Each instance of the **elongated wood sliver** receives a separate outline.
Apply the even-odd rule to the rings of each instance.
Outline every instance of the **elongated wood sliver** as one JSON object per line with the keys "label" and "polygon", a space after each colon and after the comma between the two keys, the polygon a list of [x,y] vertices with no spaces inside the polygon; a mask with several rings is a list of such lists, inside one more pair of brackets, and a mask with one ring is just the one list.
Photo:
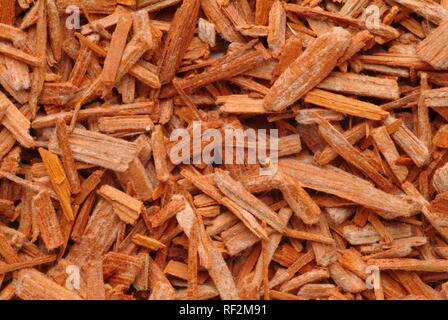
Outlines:
{"label": "elongated wood sliver", "polygon": [[318,38],[283,72],[275,82],[269,92],[264,98],[263,105],[266,109],[274,111],[279,111],[284,109],[300,98],[321,81],[329,74],[336,65],[338,59],[344,52],[348,46],[351,38],[349,33],[341,28],[334,28],[334,29]]}

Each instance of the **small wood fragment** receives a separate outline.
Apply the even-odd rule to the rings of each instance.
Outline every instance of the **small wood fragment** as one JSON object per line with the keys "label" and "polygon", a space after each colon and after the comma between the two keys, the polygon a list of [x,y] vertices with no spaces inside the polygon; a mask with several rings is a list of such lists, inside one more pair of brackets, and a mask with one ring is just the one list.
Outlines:
{"label": "small wood fragment", "polygon": [[305,94],[327,76],[332,70],[336,64],[337,60],[343,53],[349,44],[351,35],[344,30],[339,28],[334,28],[332,31],[325,34],[320,37],[281,74],[272,87],[270,91],[264,98],[263,105],[267,110],[278,111],[283,110]]}
{"label": "small wood fragment", "polygon": [[81,190],[79,178],[76,169],[71,149],[70,148],[68,137],[67,127],[64,120],[60,119],[56,125],[56,133],[58,142],[61,152],[61,156],[64,169],[67,175],[67,178],[70,184],[71,192],[75,194],[79,193]]}
{"label": "small wood fragment", "polygon": [[40,233],[45,244],[48,250],[52,250],[62,245],[63,243],[63,237],[61,228],[48,192],[43,191],[37,195],[33,199],[33,204],[38,214],[39,220],[39,227]]}
{"label": "small wood fragment", "polygon": [[145,236],[141,234],[134,234],[132,237],[132,241],[136,244],[151,250],[155,250],[162,249],[166,247],[163,243],[160,242],[155,239]]}
{"label": "small wood fragment", "polygon": [[52,184],[54,190],[57,195],[62,208],[64,215],[68,221],[74,221],[74,216],[73,211],[71,205],[71,198],[70,200],[71,192],[70,185],[68,181],[61,162],[57,155],[43,148],[39,148],[39,152],[46,168]]}
{"label": "small wood fragment", "polygon": [[125,222],[125,223],[134,224],[140,215],[143,206],[142,202],[130,196],[125,193],[114,188],[108,185],[104,185],[98,190],[98,194],[103,197],[111,204],[113,208],[115,213],[119,216],[121,220]]}

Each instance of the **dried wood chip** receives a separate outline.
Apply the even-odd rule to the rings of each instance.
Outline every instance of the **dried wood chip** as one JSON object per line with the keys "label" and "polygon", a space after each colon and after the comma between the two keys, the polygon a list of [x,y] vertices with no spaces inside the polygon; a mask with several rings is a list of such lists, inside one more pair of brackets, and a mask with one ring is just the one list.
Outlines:
{"label": "dried wood chip", "polygon": [[39,148],[39,152],[51,181],[54,190],[57,195],[62,208],[62,211],[68,222],[69,221],[74,221],[74,216],[73,211],[71,205],[71,198],[70,200],[71,192],[69,181],[68,181],[64,170],[62,164],[57,155],[43,148]]}
{"label": "dried wood chip", "polygon": [[1,239],[0,248],[0,254],[6,263],[11,264],[15,263],[19,263],[20,261],[19,257],[15,248],[13,248],[8,239],[5,235],[1,234],[0,235],[0,241]]}
{"label": "dried wood chip", "polygon": [[112,36],[110,45],[108,49],[106,58],[105,58],[103,70],[101,75],[103,83],[108,87],[112,86],[115,82],[117,77],[117,73],[126,43],[128,33],[130,30],[132,23],[132,16],[129,14],[122,14],[120,18],[118,19],[116,28]]}
{"label": "dried wood chip", "polygon": [[24,52],[21,50],[17,49],[12,46],[2,43],[0,43],[0,53],[7,56],[23,62],[32,66],[37,66],[41,65],[41,61],[37,58]]}
{"label": "dried wood chip", "polygon": [[340,112],[359,117],[374,120],[384,120],[389,114],[388,112],[375,105],[346,97],[341,95],[334,94],[323,90],[313,89],[305,95],[304,100],[305,102],[310,103]]}
{"label": "dried wood chip", "polygon": [[[84,129],[75,128],[69,135],[68,139],[73,156],[75,160],[81,161],[92,164],[97,165],[120,172],[126,171],[129,167],[130,162],[134,159],[137,154],[138,150],[135,144],[127,141]],[[50,141],[49,148],[51,152],[61,153],[61,149],[55,138]]]}
{"label": "dried wood chip", "polygon": [[230,52],[216,60],[212,65],[203,72],[188,78],[183,78],[178,81],[178,86],[187,92],[194,90],[220,80],[233,77],[251,70],[260,65],[266,60],[265,52],[259,49],[254,49],[252,48],[255,42],[250,42],[241,48],[234,51],[235,52]]}
{"label": "dried wood chip", "polygon": [[174,77],[176,70],[180,65],[183,57],[192,39],[199,11],[200,1],[198,0],[189,0],[183,2],[181,7],[177,10],[170,27],[161,58],[159,63],[160,69],[160,74],[159,74],[161,83],[167,83]]}
{"label": "dried wood chip", "polygon": [[[427,146],[424,145],[422,141],[418,139],[410,129],[403,123],[402,123],[397,130],[397,131],[392,134],[392,137],[395,141],[411,158],[415,164],[419,167],[423,166],[429,159],[429,152]],[[391,124],[395,119],[388,117],[385,121],[385,125]]]}
{"label": "dried wood chip", "polygon": [[[35,53],[38,60],[39,64],[35,65],[33,69],[32,85],[29,94],[29,104],[32,110],[33,118],[36,114],[38,109],[37,103],[45,81],[45,77],[47,57],[46,53],[48,32],[47,31],[47,22],[46,5],[44,0],[39,0],[36,4],[38,7],[36,29],[36,40]],[[53,18],[50,12],[51,20]]]}
{"label": "dried wood chip", "polygon": [[30,127],[30,123],[29,119],[25,116],[23,111],[27,110],[21,110],[17,109],[15,105],[7,98],[7,96],[0,92],[0,109],[2,109],[4,113],[2,118],[0,122],[12,135],[15,139],[25,147],[29,148],[34,145],[34,139],[30,136],[29,131]]}
{"label": "dried wood chip", "polygon": [[210,21],[214,24],[216,29],[221,36],[226,40],[230,42],[239,42],[244,43],[244,39],[242,35],[237,31],[232,23],[228,17],[224,15],[218,1],[214,0],[201,0],[200,4],[202,9],[204,13]]}
{"label": "dried wood chip", "polygon": [[388,192],[393,192],[394,188],[390,181],[389,181],[378,172],[367,157],[366,157],[349,143],[340,132],[335,129],[328,121],[322,119],[319,123],[319,133],[330,146],[342,157],[349,163],[353,165],[359,169],[374,182],[380,188]]}
{"label": "dried wood chip", "polygon": [[103,265],[101,260],[96,261],[92,260],[84,266],[83,270],[83,274],[85,278],[86,288],[87,293],[86,294],[86,300],[106,300],[106,295],[104,286]]}
{"label": "dried wood chip", "polygon": [[16,288],[16,292],[17,296],[24,300],[83,300],[80,296],[73,292],[61,286],[44,274],[34,269],[24,269],[18,273]]}
{"label": "dried wood chip", "polygon": [[21,261],[13,263],[0,265],[0,274],[4,274],[15,271],[23,269],[31,268],[37,266],[54,262],[55,261],[57,257],[55,256],[37,256],[39,257],[29,259],[25,261]]}
{"label": "dried wood chip", "polygon": [[108,185],[104,185],[98,190],[98,194],[106,199],[112,206],[114,211],[120,218],[123,222],[131,224],[135,224],[139,217],[143,206],[142,202],[134,198],[119,190]]}
{"label": "dried wood chip", "polygon": [[323,269],[318,269],[314,270],[311,270],[291,279],[282,285],[281,288],[282,291],[291,291],[299,288],[304,285],[308,283],[316,282],[330,278],[329,277],[329,273],[327,270]]}
{"label": "dried wood chip", "polygon": [[228,173],[227,172],[215,172],[215,181],[220,190],[228,197],[243,208],[248,211],[253,215],[281,233],[284,229],[280,220],[276,214],[267,206],[247,191],[242,184],[232,179]]}
{"label": "dried wood chip", "polygon": [[67,178],[70,184],[71,192],[75,194],[79,193],[81,191],[79,178],[76,169],[71,149],[69,144],[67,128],[66,124],[64,120],[60,119],[56,125],[56,134],[58,142],[61,152],[61,156],[64,169],[67,175]]}
{"label": "dried wood chip", "polygon": [[151,258],[150,260],[149,267],[150,283],[150,287],[152,290],[151,297],[150,295],[149,300],[166,300],[173,299],[175,294],[175,290],[172,286],[170,282],[165,276],[163,272]]}
{"label": "dried wood chip", "polygon": [[91,260],[97,260],[102,259],[102,256],[107,253],[117,236],[120,223],[120,218],[114,213],[113,208],[106,200],[100,199],[94,208],[88,223],[80,240],[78,243],[71,247],[67,255],[66,260],[80,267],[83,266]]}
{"label": "dried wood chip", "polygon": [[273,3],[269,13],[269,21],[268,36],[267,38],[269,46],[274,57],[278,57],[282,50],[283,46],[285,42],[286,24],[286,13],[280,1],[277,1]]}
{"label": "dried wood chip", "polygon": [[406,166],[400,165],[396,163],[399,158],[399,154],[385,126],[381,126],[373,130],[372,135],[376,145],[388,163],[392,171],[396,177],[402,183],[406,178],[408,174],[408,170]]}
{"label": "dried wood chip", "polygon": [[263,105],[266,109],[274,111],[279,111],[284,109],[300,98],[325,78],[332,70],[336,65],[337,61],[343,54],[349,45],[351,36],[347,31],[341,28],[334,28],[333,30],[320,36],[283,72],[275,82],[269,92],[264,98]]}
{"label": "dried wood chip", "polygon": [[216,33],[214,24],[202,18],[199,18],[198,23],[198,37],[203,41],[210,45],[210,47],[214,47],[216,44]]}
{"label": "dried wood chip", "polygon": [[392,79],[381,78],[351,73],[332,72],[328,77],[317,85],[318,88],[330,91],[334,91],[342,93],[364,96],[375,97],[385,99],[399,99],[399,88],[396,80]]}
{"label": "dried wood chip", "polygon": [[338,13],[329,12],[315,8],[304,7],[299,5],[293,4],[288,4],[284,6],[286,10],[296,13],[300,15],[314,19],[320,19],[330,21],[338,25],[360,29],[368,29],[372,33],[376,35],[384,37],[388,39],[393,39],[399,37],[399,32],[395,28],[385,25],[380,22],[373,28],[369,27],[365,20],[361,19],[355,19],[350,17],[344,16]]}
{"label": "dried wood chip", "polygon": [[167,153],[164,141],[163,128],[159,125],[155,126],[153,134],[151,136],[152,147],[154,160],[154,164],[156,169],[157,180],[164,182],[168,180],[170,175],[168,167],[167,158]]}
{"label": "dried wood chip", "polygon": [[39,223],[39,230],[43,240],[48,250],[52,250],[62,245],[64,241],[61,228],[54,208],[49,195],[48,192],[43,191],[37,195],[33,199],[33,208],[37,211]]}
{"label": "dried wood chip", "polygon": [[313,165],[304,163],[294,160],[285,160],[280,161],[280,167],[288,174],[299,179],[304,187],[311,188],[320,191],[338,196],[377,210],[384,218],[393,218],[397,216],[410,216],[415,214],[419,211],[421,207],[415,199],[397,196],[387,193],[375,188],[368,182],[355,176],[341,170],[328,166],[324,168],[320,168]]}
{"label": "dried wood chip", "polygon": [[446,51],[444,47],[439,44],[443,43],[448,36],[448,30],[447,32],[448,24],[444,23],[437,28],[427,37],[422,41],[419,44],[417,48],[417,53],[421,59],[427,62],[435,68],[438,69],[446,69],[448,66],[446,63]]}
{"label": "dried wood chip", "polygon": [[446,125],[442,125],[435,134],[432,141],[435,146],[442,148],[447,148],[448,146],[448,126]]}
{"label": "dried wood chip", "polygon": [[368,261],[368,263],[374,265],[383,270],[394,270],[415,271],[438,272],[446,272],[448,265],[446,260],[437,259],[431,260],[421,260],[404,258],[402,259],[372,259]]}
{"label": "dried wood chip", "polygon": [[62,31],[58,9],[54,0],[46,0],[45,3],[47,11],[49,35],[52,52],[56,62],[60,61],[62,53]]}
{"label": "dried wood chip", "polygon": [[[198,228],[199,232],[198,238],[200,239],[198,250],[198,253],[202,264],[206,266],[220,294],[223,299],[238,299],[238,293],[232,276],[221,254],[205,232],[199,224]],[[197,219],[191,207],[181,195],[178,199],[185,201],[185,209],[176,214],[177,219],[187,236],[191,236],[192,227],[197,224]]]}
{"label": "dried wood chip", "polygon": [[164,244],[160,242],[155,239],[139,234],[136,234],[132,236],[132,241],[136,244],[143,247],[147,248],[151,250],[155,250],[162,249],[166,247]]}
{"label": "dried wood chip", "polygon": [[443,21],[447,19],[448,15],[448,11],[443,7],[436,3],[431,3],[422,1],[414,0],[397,0],[396,2],[401,5],[413,11],[419,15],[423,17],[436,24],[440,24]]}

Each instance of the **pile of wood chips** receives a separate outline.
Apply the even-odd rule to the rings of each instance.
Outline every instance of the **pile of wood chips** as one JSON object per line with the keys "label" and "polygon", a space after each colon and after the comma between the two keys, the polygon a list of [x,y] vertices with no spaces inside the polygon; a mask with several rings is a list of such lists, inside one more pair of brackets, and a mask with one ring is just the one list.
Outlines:
{"label": "pile of wood chips", "polygon": [[[448,14],[448,1],[400,0],[298,0],[287,3],[277,0],[0,0],[0,299],[378,299],[448,299]],[[176,128],[191,132],[194,121],[200,121],[203,129],[279,129],[278,148],[267,150],[278,154],[280,160],[245,164],[172,164],[169,155],[176,142],[169,138]],[[259,175],[260,168],[276,167],[272,175]]]}

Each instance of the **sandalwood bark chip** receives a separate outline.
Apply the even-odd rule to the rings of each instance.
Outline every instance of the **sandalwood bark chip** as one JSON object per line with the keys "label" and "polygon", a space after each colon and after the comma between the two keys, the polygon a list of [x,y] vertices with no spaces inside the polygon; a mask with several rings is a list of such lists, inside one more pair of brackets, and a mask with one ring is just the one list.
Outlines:
{"label": "sandalwood bark chip", "polygon": [[344,53],[350,43],[351,37],[350,33],[344,29],[336,27],[327,33],[320,36],[284,71],[275,82],[268,93],[264,98],[263,105],[266,109],[274,111],[281,111],[289,106],[300,98],[325,78],[333,69],[336,65],[338,60]]}
{"label": "sandalwood bark chip", "polygon": [[[79,22],[66,11],[76,0],[0,0],[0,299],[33,300],[194,300],[235,299],[348,300],[440,299],[448,298],[448,88],[448,7],[446,1],[402,0],[322,0],[291,3],[274,0],[79,0]],[[68,285],[79,274],[79,287]]]}
{"label": "sandalwood bark chip", "polygon": [[447,69],[448,65],[447,59],[448,57],[448,52],[447,48],[443,45],[448,39],[448,22],[444,22],[422,41],[418,46],[416,51],[420,58],[428,63],[437,69]]}
{"label": "sandalwood bark chip", "polygon": [[[88,130],[75,128],[70,134],[68,138],[70,146],[74,159],[120,172],[126,171],[129,167],[130,162],[136,157],[138,150],[135,144],[122,139],[116,138]],[[52,139],[49,145],[49,149],[57,153],[63,153],[56,139]]]}
{"label": "sandalwood bark chip", "polygon": [[57,155],[45,149],[41,148],[40,147],[39,152],[44,164],[51,182],[54,190],[57,195],[61,205],[63,213],[68,221],[74,221],[74,216],[73,211],[70,203],[71,201],[70,197],[71,193],[70,185],[65,174],[62,164]]}
{"label": "sandalwood bark chip", "polygon": [[228,197],[260,219],[268,224],[278,231],[282,232],[284,228],[280,220],[272,210],[262,202],[248,192],[239,182],[235,181],[226,173],[222,173],[218,171],[215,174],[215,181],[220,190]]}
{"label": "sandalwood bark chip", "polygon": [[323,90],[315,89],[309,92],[304,98],[304,102],[310,103],[340,112],[356,116],[373,120],[382,120],[386,118],[389,113],[383,110],[379,107],[365,102],[354,99],[349,98],[344,96],[335,94]]}
{"label": "sandalwood bark chip", "polygon": [[62,231],[48,192],[43,191],[33,198],[33,204],[38,215],[39,227],[40,233],[45,244],[47,249],[51,250],[56,248],[62,245],[64,240],[63,241]]}
{"label": "sandalwood bark chip", "polygon": [[199,10],[200,0],[188,0],[183,2],[181,7],[177,10],[170,27],[165,44],[160,62],[160,79],[162,83],[167,83],[173,78],[178,68],[182,61],[183,56],[188,47],[193,36]]}
{"label": "sandalwood bark chip", "polygon": [[98,190],[98,194],[103,197],[111,204],[114,211],[120,218],[123,221],[127,223],[134,224],[139,217],[143,206],[142,202],[108,185],[104,185]]}
{"label": "sandalwood bark chip", "polygon": [[80,296],[55,282],[47,276],[34,269],[24,269],[18,273],[18,279],[16,285],[16,293],[18,297],[24,300],[83,300]]}
{"label": "sandalwood bark chip", "polygon": [[24,115],[22,111],[17,108],[8,98],[4,93],[0,92],[0,109],[4,111],[2,111],[3,115],[0,120],[0,122],[12,135],[17,141],[25,147],[29,148],[33,146],[34,142],[33,138],[29,135],[30,123],[28,118]]}

